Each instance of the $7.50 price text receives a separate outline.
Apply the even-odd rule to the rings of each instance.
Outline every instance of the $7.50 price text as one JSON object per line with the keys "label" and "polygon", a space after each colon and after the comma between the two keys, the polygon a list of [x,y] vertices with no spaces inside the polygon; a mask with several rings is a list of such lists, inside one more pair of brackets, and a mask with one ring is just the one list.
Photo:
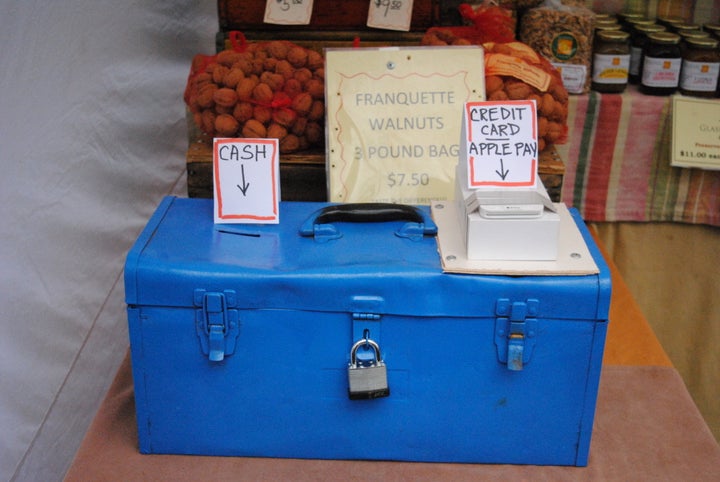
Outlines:
{"label": "$7.50 price text", "polygon": [[429,173],[417,172],[410,173],[398,172],[392,172],[387,174],[386,182],[389,188],[398,187],[416,187],[429,185],[431,179]]}

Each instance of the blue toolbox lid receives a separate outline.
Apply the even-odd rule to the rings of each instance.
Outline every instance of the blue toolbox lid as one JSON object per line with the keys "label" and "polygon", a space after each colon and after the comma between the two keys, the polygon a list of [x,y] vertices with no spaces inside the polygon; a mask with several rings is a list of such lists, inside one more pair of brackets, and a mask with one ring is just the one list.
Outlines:
{"label": "blue toolbox lid", "polygon": [[126,302],[130,305],[176,307],[192,307],[195,290],[220,291],[233,290],[237,297],[237,306],[242,309],[279,309],[334,312],[352,312],[369,308],[378,313],[423,317],[444,316],[478,317],[495,315],[497,299],[541,299],[539,318],[606,320],[610,301],[610,275],[599,251],[577,213],[573,216],[600,270],[599,274],[576,276],[493,276],[443,273],[428,208],[417,207],[423,218],[418,233],[407,220],[375,222],[335,222],[330,215],[328,223],[311,221],[327,203],[283,202],[280,206],[280,224],[257,225],[243,224],[213,224],[213,200],[167,197],[162,202],[128,254],[125,267]]}

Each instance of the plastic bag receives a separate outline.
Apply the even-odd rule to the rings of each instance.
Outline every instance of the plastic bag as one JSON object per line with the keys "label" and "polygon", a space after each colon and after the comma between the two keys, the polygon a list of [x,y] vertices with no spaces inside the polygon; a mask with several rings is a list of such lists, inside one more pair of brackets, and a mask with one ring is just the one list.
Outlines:
{"label": "plastic bag", "polygon": [[518,40],[527,44],[546,58],[560,71],[567,91],[574,94],[586,93],[590,90],[591,78],[592,47],[595,24],[595,14],[585,7],[565,5],[559,0],[547,0],[541,5],[525,12],[520,22]]}
{"label": "plastic bag", "polygon": [[527,45],[520,42],[488,43],[483,45],[485,52],[485,79],[487,100],[520,100],[531,99],[536,101],[538,121],[538,146],[541,151],[552,144],[561,144],[567,141],[568,94],[558,71],[545,59]]}
{"label": "plastic bag", "polygon": [[481,45],[487,42],[509,42],[515,40],[515,32],[516,22],[510,10],[494,5],[470,5],[465,3],[458,6],[461,16],[471,25],[451,27],[434,27],[427,30],[422,40],[422,45],[432,46],[453,45]]}

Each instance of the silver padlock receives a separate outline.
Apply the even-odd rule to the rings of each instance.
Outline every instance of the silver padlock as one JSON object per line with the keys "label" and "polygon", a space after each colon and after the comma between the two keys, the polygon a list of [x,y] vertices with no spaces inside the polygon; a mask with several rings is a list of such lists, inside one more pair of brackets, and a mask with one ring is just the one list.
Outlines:
{"label": "silver padlock", "polygon": [[[374,341],[368,338],[363,338],[355,343],[351,348],[350,359],[350,363],[348,369],[349,391],[349,398],[353,400],[362,399],[372,399],[390,396],[390,391],[387,379],[387,368],[382,359],[381,352],[378,344]],[[373,349],[376,358],[368,365],[358,363],[357,356],[357,350],[363,346],[368,346]]]}

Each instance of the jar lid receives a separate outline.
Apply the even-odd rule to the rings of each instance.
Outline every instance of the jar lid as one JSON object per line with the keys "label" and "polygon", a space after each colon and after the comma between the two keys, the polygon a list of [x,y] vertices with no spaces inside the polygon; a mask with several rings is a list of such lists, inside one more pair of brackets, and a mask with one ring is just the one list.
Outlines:
{"label": "jar lid", "polygon": [[701,30],[701,26],[699,24],[689,23],[681,23],[677,24],[674,24],[673,27],[677,32],[683,31],[694,30]]}
{"label": "jar lid", "polygon": [[611,20],[615,22],[616,18],[615,16],[608,13],[596,13],[595,15],[596,21],[600,21]]}
{"label": "jar lid", "polygon": [[614,21],[602,21],[600,22],[596,22],[595,26],[595,30],[597,31],[616,30],[621,30],[621,25]]}
{"label": "jar lid", "polygon": [[716,49],[719,43],[718,40],[708,37],[703,38],[685,38],[686,45],[687,44],[697,48],[704,49]]}
{"label": "jar lid", "polygon": [[698,28],[675,28],[669,30],[680,35],[687,34],[702,32],[702,30]]}
{"label": "jar lid", "polygon": [[664,44],[679,44],[681,37],[678,35],[673,33],[667,32],[657,32],[648,34],[648,38],[653,41],[657,43]]}
{"label": "jar lid", "polygon": [[659,16],[661,17],[657,17],[657,21],[662,24],[667,26],[671,26],[683,23],[685,23],[685,19],[683,17],[677,16]]}
{"label": "jar lid", "polygon": [[654,33],[663,32],[667,30],[664,26],[657,24],[652,25],[638,25],[635,27],[635,31],[647,34]]}
{"label": "jar lid", "polygon": [[621,12],[616,15],[621,19],[621,20],[627,22],[631,19],[645,18],[645,14],[629,12],[627,13]]}
{"label": "jar lid", "polygon": [[638,17],[636,18],[631,18],[626,21],[626,23],[630,24],[632,26],[644,24],[655,24],[656,20],[651,18],[645,17]]}
{"label": "jar lid", "polygon": [[621,30],[600,30],[596,35],[600,40],[612,42],[623,42],[627,41],[629,37],[629,33]]}
{"label": "jar lid", "polygon": [[710,33],[708,32],[697,30],[693,30],[689,31],[681,31],[677,33],[685,40],[693,38],[706,38],[710,37]]}

